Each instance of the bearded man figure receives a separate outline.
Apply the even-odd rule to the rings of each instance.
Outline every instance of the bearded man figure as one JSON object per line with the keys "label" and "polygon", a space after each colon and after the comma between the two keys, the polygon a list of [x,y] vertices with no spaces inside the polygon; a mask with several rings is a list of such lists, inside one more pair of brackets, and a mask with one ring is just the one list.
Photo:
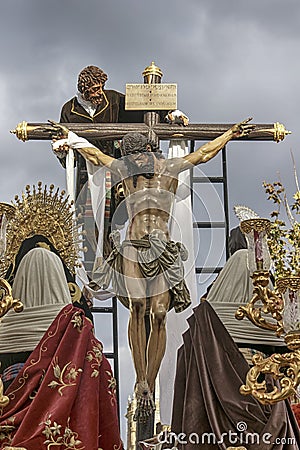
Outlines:
{"label": "bearded man figure", "polygon": [[[61,109],[59,123],[139,123],[143,122],[144,111],[139,111],[125,110],[125,94],[111,89],[106,89],[105,85],[108,79],[108,75],[100,68],[93,65],[89,65],[82,69],[77,78],[77,91],[76,95],[65,103]],[[114,146],[114,141],[109,141],[101,139],[94,139],[89,142],[105,153],[115,157],[120,157],[120,152],[119,148]],[[82,171],[81,178],[77,180],[76,193],[78,194],[83,186],[87,179],[85,162],[81,155],[77,153],[77,163]],[[56,154],[60,160],[61,164],[65,167],[65,153],[61,152]],[[163,123],[165,119],[166,111],[160,111],[160,119]]]}
{"label": "bearded man figure", "polygon": [[[88,123],[93,124],[97,123],[138,122],[143,122],[143,111],[125,111],[125,95],[118,91],[106,88],[108,76],[103,69],[93,65],[88,65],[81,70],[77,78],[77,91],[76,95],[66,102],[61,109],[59,123]],[[84,159],[79,153],[75,154],[77,170],[74,196],[76,200],[80,194],[80,202],[85,212],[85,219],[86,237],[85,244],[88,249],[85,259],[90,262],[92,268],[92,261],[94,261],[95,239],[97,235],[94,225],[90,194],[88,189],[86,189],[88,178],[86,164]],[[110,253],[109,236],[111,226],[111,219],[120,200],[116,193],[115,182],[111,179],[109,171],[105,176],[107,192],[104,223],[103,240],[103,255],[106,256]],[[104,153],[117,158],[121,156],[118,141],[98,139],[92,139],[91,144],[98,148]],[[66,168],[66,153],[62,152],[57,155],[62,166]],[[126,218],[125,210],[122,218],[123,222]]]}
{"label": "bearded man figure", "polygon": [[[168,224],[178,184],[178,177],[181,172],[190,169],[194,166],[209,161],[232,139],[241,137],[248,134],[254,129],[254,125],[248,124],[251,118],[233,126],[219,137],[203,145],[194,152],[183,157],[166,159],[154,149],[144,136],[138,133],[130,133],[124,136],[121,146],[123,157],[118,160],[107,155],[64,127],[57,125],[59,131],[68,137],[53,143],[53,149],[58,152],[65,145],[77,150],[85,159],[97,166],[108,168],[123,184],[125,199],[129,220],[125,239],[122,243],[113,235],[114,247],[109,257],[96,272],[94,280],[100,287],[105,289],[111,284],[116,295],[130,310],[128,334],[136,375],[135,391],[137,402],[136,419],[142,420],[154,411],[153,392],[155,382],[165,350],[166,342],[166,312],[172,307],[178,312],[182,311],[190,305],[189,293],[184,280],[183,260],[188,257],[182,245],[170,240]],[[145,316],[149,312],[151,328],[148,341],[146,343]]]}
{"label": "bearded man figure", "polygon": [[[105,123],[128,122],[139,122],[143,121],[143,113],[140,111],[125,111],[125,95],[115,90],[105,89],[105,85],[108,79],[108,75],[100,68],[96,66],[89,65],[79,73],[77,81],[77,94],[62,106],[59,123]],[[114,156],[114,149],[113,142],[97,139],[91,141],[91,143],[105,153]],[[56,156],[62,156],[62,154]]]}

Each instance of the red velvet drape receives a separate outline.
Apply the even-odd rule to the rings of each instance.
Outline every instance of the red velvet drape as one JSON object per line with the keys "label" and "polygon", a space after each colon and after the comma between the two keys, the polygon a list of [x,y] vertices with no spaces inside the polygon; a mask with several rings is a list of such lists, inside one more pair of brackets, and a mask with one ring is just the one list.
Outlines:
{"label": "red velvet drape", "polygon": [[24,447],[28,450],[47,449],[106,450],[116,450],[122,448],[119,430],[115,392],[115,383],[109,362],[102,353],[102,345],[94,336],[92,323],[86,318],[81,310],[69,304],[60,313],[49,328],[40,343],[32,353],[22,370],[5,393],[10,399],[10,404],[0,412],[0,448],[2,449],[7,445]]}

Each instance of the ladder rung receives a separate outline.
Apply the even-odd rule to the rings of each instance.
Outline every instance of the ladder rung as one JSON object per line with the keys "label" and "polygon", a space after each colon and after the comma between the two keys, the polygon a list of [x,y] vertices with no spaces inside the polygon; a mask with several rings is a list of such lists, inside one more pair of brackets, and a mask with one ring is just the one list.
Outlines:
{"label": "ladder rung", "polygon": [[193,224],[193,228],[225,228],[226,226],[225,222],[194,222]]}
{"label": "ladder rung", "polygon": [[196,267],[195,272],[196,270],[196,274],[204,274],[215,273],[219,273],[222,269],[224,267]]}
{"label": "ladder rung", "polygon": [[193,177],[192,180],[193,183],[206,183],[210,182],[215,183],[223,183],[224,181],[224,177],[216,176],[211,176],[209,177]]}
{"label": "ladder rung", "polygon": [[106,357],[106,358],[115,360],[117,359],[117,355],[116,354],[111,352],[109,353],[105,352],[104,354]]}
{"label": "ladder rung", "polygon": [[113,313],[113,307],[99,307],[95,306],[97,307],[92,307],[91,310],[92,312],[99,313]]}

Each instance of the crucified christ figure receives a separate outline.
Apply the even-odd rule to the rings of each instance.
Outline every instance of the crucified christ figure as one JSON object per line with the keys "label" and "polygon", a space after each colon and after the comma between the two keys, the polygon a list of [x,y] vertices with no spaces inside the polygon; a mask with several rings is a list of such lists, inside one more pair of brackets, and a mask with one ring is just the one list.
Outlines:
{"label": "crucified christ figure", "polygon": [[[128,331],[129,342],[136,374],[135,390],[137,401],[137,417],[142,420],[154,410],[153,391],[155,382],[165,350],[166,342],[166,315],[170,307],[174,307],[176,312],[180,312],[190,305],[189,293],[184,281],[183,261],[186,256],[183,246],[170,240],[168,225],[172,207],[178,184],[178,174],[201,163],[205,163],[217,155],[222,148],[232,139],[248,135],[254,128],[249,118],[233,126],[227,131],[215,139],[201,146],[194,152],[183,157],[167,159],[148,142],[146,137],[138,133],[129,133],[124,136],[121,145],[122,158],[117,159],[105,154],[85,140],[62,126],[54,123],[60,133],[65,135],[67,139],[54,142],[54,151],[66,150],[68,146],[76,150],[88,161],[97,166],[108,168],[122,181],[129,221],[125,240],[121,243],[117,241],[111,255],[97,271],[96,283],[105,289],[111,281],[115,293],[121,300],[127,302],[130,312]],[[150,335],[147,343],[144,317],[147,312],[150,316]]]}

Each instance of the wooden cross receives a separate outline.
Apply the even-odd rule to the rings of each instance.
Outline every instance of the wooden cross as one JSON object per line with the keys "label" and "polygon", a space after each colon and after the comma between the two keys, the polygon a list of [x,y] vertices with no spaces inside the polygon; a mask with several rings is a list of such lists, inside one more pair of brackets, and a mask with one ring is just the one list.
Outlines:
{"label": "wooden cross", "polygon": [[[212,140],[228,130],[234,124],[190,124],[186,127],[164,123],[160,123],[158,110],[164,110],[177,109],[177,84],[167,84],[161,83],[162,73],[161,69],[153,62],[143,70],[144,84],[126,84],[125,110],[145,110],[144,123],[110,123],[88,124],[72,123],[64,124],[72,131],[79,135],[88,139],[99,138],[103,140],[121,140],[125,134],[131,132],[138,132],[144,134],[158,146],[160,140],[182,139],[187,140]],[[51,131],[51,127],[46,123],[29,123],[22,121],[11,132],[23,141],[32,140],[50,140],[55,130]],[[281,123],[277,122],[273,124],[256,124],[253,132],[238,140],[272,140],[279,142],[289,133]]]}
{"label": "wooden cross", "polygon": [[[87,139],[100,138],[104,140],[117,140],[122,139],[125,134],[131,132],[138,132],[154,140],[168,140],[177,139],[206,141],[214,139],[229,129],[233,124],[190,124],[184,127],[182,125],[174,124],[158,123],[158,114],[152,111],[145,113],[144,123],[107,123],[91,124],[71,123],[63,124],[70,130]],[[270,141],[280,142],[291,132],[286,130],[284,125],[277,122],[272,124],[268,123],[260,124],[255,124],[255,129],[247,136],[236,139],[240,141]],[[19,139],[23,141],[34,140],[51,140],[55,130],[51,131],[51,125],[48,123],[28,123],[24,121],[18,124],[15,129],[10,131]]]}

